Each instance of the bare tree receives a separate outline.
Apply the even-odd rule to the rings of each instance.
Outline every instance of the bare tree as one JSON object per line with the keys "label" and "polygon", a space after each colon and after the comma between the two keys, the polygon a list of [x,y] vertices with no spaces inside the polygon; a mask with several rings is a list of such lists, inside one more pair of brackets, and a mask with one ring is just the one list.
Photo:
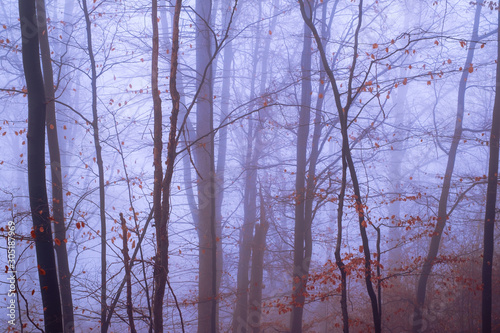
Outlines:
{"label": "bare tree", "polygon": [[39,33],[42,66],[44,77],[44,86],[47,104],[46,109],[46,121],[48,144],[50,157],[53,213],[53,222],[55,237],[55,248],[57,259],[58,273],[61,296],[64,327],[64,332],[74,332],[74,326],[73,303],[71,288],[71,274],[69,269],[68,256],[66,244],[66,228],[64,218],[64,205],[61,163],[56,117],[55,106],[54,85],[52,64],[50,47],[48,37],[48,31],[46,21],[46,9],[44,0],[37,0],[37,15],[40,26]]}
{"label": "bare tree", "polygon": [[423,309],[425,302],[427,283],[433,266],[438,253],[443,231],[449,216],[448,207],[448,201],[450,192],[451,184],[457,153],[458,146],[462,136],[465,105],[465,96],[467,84],[467,79],[469,75],[469,68],[472,63],[476,44],[478,39],[478,33],[482,3],[477,3],[474,19],[473,29],[471,38],[472,42],[469,48],[465,65],[461,75],[458,90],[458,98],[456,119],[452,142],[449,150],[447,164],[444,176],[441,194],[439,201],[437,221],[434,231],[432,235],[428,253],[421,271],[418,281],[416,292],[416,300],[412,324],[414,333],[420,332],[424,328]]}
{"label": "bare tree", "polygon": [[[482,282],[483,286],[482,293],[482,333],[488,333],[492,332],[492,301],[493,297],[492,292],[493,286],[492,275],[494,248],[494,230],[496,215],[496,208],[498,179],[499,157],[500,129],[500,65],[497,61],[496,72],[495,100],[493,109],[492,124],[489,145],[490,152],[486,204],[484,224],[484,243],[482,271]],[[497,44],[497,55],[500,56],[500,42]],[[498,21],[500,25],[500,12],[497,8],[498,14]],[[497,35],[500,41],[500,28]]]}
{"label": "bare tree", "polygon": [[[332,89],[340,122],[340,126],[342,138],[342,159],[345,159],[351,179],[355,197],[355,208],[358,215],[359,227],[362,240],[362,247],[364,255],[365,282],[372,309],[372,313],[375,331],[377,333],[381,332],[381,322],[379,306],[372,282],[371,254],[369,246],[369,242],[366,230],[369,222],[366,217],[364,206],[361,197],[361,192],[355,165],[353,159],[349,142],[348,125],[348,114],[351,107],[360,90],[353,87],[353,81],[355,77],[355,71],[358,58],[359,34],[362,25],[363,11],[363,0],[359,0],[358,11],[357,24],[354,35],[354,43],[352,61],[349,71],[345,103],[342,102],[341,94],[333,72],[327,58],[324,46],[320,36],[314,24],[312,17],[312,1],[307,1],[299,0],[300,8],[303,20],[311,30],[317,45],[321,60],[330,82]],[[364,83],[369,73],[368,69],[362,82]]]}
{"label": "bare tree", "polygon": [[216,210],[215,212],[216,192],[214,153],[213,98],[213,83],[212,70],[207,70],[213,55],[211,29],[209,25],[211,21],[212,0],[196,0],[196,24],[197,28],[196,41],[196,81],[200,91],[197,100],[196,125],[196,136],[198,140],[197,146],[194,150],[195,156],[195,163],[199,177],[198,181],[199,255],[199,292],[198,315],[198,332],[217,332],[216,314],[217,300],[217,262]]}
{"label": "bare tree", "polygon": [[60,294],[57,277],[57,272],[50,219],[46,185],[45,166],[45,130],[46,104],[43,78],[40,65],[38,31],[35,1],[31,0],[26,1],[22,0],[18,1],[23,46],[22,51],[23,66],[28,95],[28,172],[29,194],[34,233],[40,287],[42,299],[45,328],[46,332],[63,332],[63,323]]}
{"label": "bare tree", "polygon": [[107,230],[105,204],[105,190],[104,171],[102,153],[102,147],[100,142],[99,129],[99,121],[97,105],[98,100],[97,91],[97,80],[96,63],[93,49],[92,38],[92,25],[90,19],[90,13],[87,6],[87,0],[82,0],[82,7],[86,24],[87,49],[91,67],[92,114],[92,122],[93,136],[96,155],[96,161],[98,168],[99,194],[99,209],[101,233],[101,290],[101,295],[100,299],[101,305],[101,332],[106,333],[108,328],[106,324],[107,312],[107,254]]}

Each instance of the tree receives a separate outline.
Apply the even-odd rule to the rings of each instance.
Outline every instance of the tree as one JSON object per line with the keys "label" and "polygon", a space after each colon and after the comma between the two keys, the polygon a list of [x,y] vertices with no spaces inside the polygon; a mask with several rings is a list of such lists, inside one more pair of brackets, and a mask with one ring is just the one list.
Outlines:
{"label": "tree", "polygon": [[[489,145],[490,156],[489,156],[488,179],[484,227],[484,247],[482,269],[482,333],[488,333],[492,332],[492,298],[493,300],[492,287],[493,283],[492,279],[492,275],[494,248],[494,226],[495,222],[498,180],[499,154],[500,132],[500,65],[497,60],[496,71],[495,100],[493,110],[492,123]],[[497,54],[500,58],[500,42],[497,44]],[[498,21],[500,25],[500,12],[497,8],[498,14]],[[498,40],[500,41],[500,29],[498,31]]]}
{"label": "tree", "polygon": [[200,92],[197,98],[196,127],[197,146],[194,150],[196,167],[199,175],[198,182],[199,248],[199,293],[198,316],[198,333],[218,331],[216,320],[217,294],[217,267],[216,258],[217,250],[215,205],[216,195],[214,155],[213,96],[213,84],[212,71],[209,67],[213,54],[212,48],[210,23],[211,21],[212,1],[196,0],[196,24],[197,28],[196,41],[196,82]]}
{"label": "tree", "polygon": [[48,37],[48,31],[46,23],[46,9],[44,0],[37,0],[37,15],[40,26],[39,33],[42,66],[44,77],[44,88],[46,95],[46,121],[48,144],[50,157],[52,190],[53,222],[55,239],[55,248],[57,259],[58,273],[62,305],[64,328],[65,332],[74,332],[74,325],[73,304],[71,288],[71,274],[69,269],[68,256],[66,244],[66,228],[64,216],[63,182],[62,179],[61,162],[56,118],[53,73],[50,48]]}
{"label": "tree", "polygon": [[33,222],[33,236],[35,240],[39,279],[44,313],[45,330],[49,332],[63,332],[63,321],[61,309],[61,302],[57,276],[57,271],[53,246],[53,241],[46,187],[45,166],[45,130],[46,104],[43,79],[40,66],[38,30],[34,0],[28,1],[19,1],[19,11],[23,44],[22,55],[24,72],[28,95],[28,176],[30,205]]}
{"label": "tree", "polygon": [[[467,54],[466,62],[459,82],[457,112],[452,143],[450,147],[439,203],[437,220],[435,229],[432,235],[428,253],[421,271],[418,282],[416,293],[416,301],[414,310],[413,325],[413,331],[416,333],[424,329],[423,324],[424,322],[422,316],[426,293],[427,282],[436,258],[439,248],[444,228],[449,217],[448,204],[452,177],[456,159],[458,146],[462,136],[465,105],[465,96],[467,84],[467,79],[469,75],[469,69],[472,64],[476,42],[472,42]],[[478,32],[482,3],[478,3],[476,6],[473,29],[471,39],[473,41],[478,40]]]}
{"label": "tree", "polygon": [[[362,25],[363,9],[363,1],[360,0],[358,7],[358,20],[354,35],[354,46],[352,60],[350,67],[347,88],[347,100],[343,106],[341,95],[334,74],[326,57],[326,53],[319,34],[313,22],[311,10],[312,2],[299,1],[302,17],[305,23],[311,30],[317,45],[321,58],[322,63],[329,79],[333,92],[340,122],[342,139],[342,159],[345,159],[352,183],[355,199],[355,208],[358,215],[359,227],[362,240],[362,248],[364,255],[364,263],[365,269],[364,276],[366,287],[370,300],[375,332],[381,332],[381,322],[379,304],[372,283],[371,260],[371,254],[366,230],[368,223],[361,199],[361,193],[355,166],[352,157],[351,149],[349,143],[348,124],[348,113],[355,99],[361,90],[353,88],[353,81],[355,77],[354,71],[357,63],[357,55],[359,43],[359,33]],[[367,71],[366,75],[362,81],[366,82],[369,71]]]}
{"label": "tree", "polygon": [[176,156],[177,138],[177,123],[180,107],[180,97],[177,87],[177,76],[179,41],[179,23],[182,0],[177,0],[175,7],[172,37],[172,52],[169,84],[172,101],[172,109],[170,119],[170,130],[168,139],[166,169],[164,178],[162,172],[161,156],[162,152],[162,121],[161,100],[159,96],[158,81],[158,55],[159,45],[157,0],[153,4],[152,22],[153,26],[153,42],[152,81],[154,105],[155,129],[155,144],[154,148],[155,170],[154,205],[157,249],[154,272],[155,286],[153,308],[154,329],[156,333],[163,333],[163,299],[168,278],[168,248],[169,244],[168,233],[168,225],[170,217],[171,186]]}
{"label": "tree", "polygon": [[101,333],[106,333],[108,328],[106,324],[107,314],[107,238],[107,228],[105,206],[105,191],[104,170],[102,154],[102,147],[100,142],[99,127],[99,121],[97,105],[98,101],[97,90],[97,67],[94,55],[92,40],[92,31],[90,17],[90,13],[87,7],[87,0],[82,0],[82,7],[86,24],[86,35],[88,54],[91,66],[92,113],[92,124],[94,144],[96,155],[96,160],[98,167],[99,191],[99,210],[101,234],[100,236],[101,242],[101,329]]}
{"label": "tree", "polygon": [[260,223],[255,223],[255,231],[252,243],[252,261],[250,285],[249,298],[248,297],[250,314],[250,325],[253,333],[260,333],[261,317],[261,307],[263,283],[264,256],[266,245],[266,235],[269,228],[269,223],[266,216],[266,209],[261,187],[259,195],[260,199],[260,215],[259,219]]}
{"label": "tree", "polygon": [[[299,119],[297,133],[297,140],[296,153],[297,165],[295,181],[295,216],[294,241],[293,284],[291,322],[291,333],[302,333],[302,321],[305,297],[309,268],[312,252],[312,240],[310,237],[311,222],[306,219],[305,211],[307,194],[305,180],[306,182],[307,150],[309,133],[311,98],[312,89],[311,84],[311,59],[312,55],[311,48],[312,44],[311,31],[308,25],[304,22],[304,34],[301,63],[301,103],[299,111]],[[313,13],[313,1],[308,1],[304,8],[306,17],[312,17]]]}

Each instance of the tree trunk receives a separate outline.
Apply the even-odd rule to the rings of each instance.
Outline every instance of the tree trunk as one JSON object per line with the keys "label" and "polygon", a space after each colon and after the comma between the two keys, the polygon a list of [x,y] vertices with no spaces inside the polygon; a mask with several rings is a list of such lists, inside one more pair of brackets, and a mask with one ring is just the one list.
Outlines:
{"label": "tree trunk", "polygon": [[[299,112],[299,126],[297,132],[296,162],[297,164],[295,186],[295,212],[294,243],[293,285],[292,300],[291,325],[291,333],[298,333],[302,332],[302,321],[309,267],[311,257],[306,257],[305,248],[306,235],[308,227],[305,214],[306,196],[306,189],[305,182],[306,178],[307,156],[307,146],[309,133],[311,95],[312,90],[311,83],[311,53],[312,38],[310,29],[304,22],[304,34],[301,65],[302,76],[301,80],[302,84],[301,91],[301,104]],[[307,1],[306,7],[307,15],[311,15],[312,1]]]}
{"label": "tree trunk", "polygon": [[[154,149],[155,175],[154,200],[156,229],[157,251],[155,258],[154,276],[155,286],[153,298],[153,306],[154,328],[155,333],[163,333],[163,299],[168,278],[168,248],[169,244],[168,231],[168,225],[170,217],[170,209],[171,185],[175,165],[177,141],[177,123],[180,107],[180,95],[177,89],[177,76],[179,41],[179,23],[182,0],[176,1],[173,23],[172,48],[169,88],[172,101],[172,109],[170,119],[170,130],[168,139],[165,177],[161,174],[162,130],[161,100],[159,95],[158,82],[158,67],[159,45],[157,0],[154,0],[152,17],[153,31],[153,43],[152,82],[155,122],[155,142]],[[181,314],[181,324],[184,331],[182,316]]]}
{"label": "tree trunk", "polygon": [[[254,146],[256,136],[255,117],[251,114],[248,121],[247,143],[245,159],[244,163],[245,167],[245,184],[243,202],[244,213],[243,224],[240,230],[239,243],[240,241],[237,277],[236,306],[233,315],[233,333],[249,332],[248,313],[248,299],[249,273],[253,231],[256,220],[257,173],[256,156],[258,153]],[[258,61],[258,57],[260,46],[260,39],[259,25],[257,25],[256,37],[253,54],[252,73],[250,87],[250,98],[255,100],[255,83],[257,75]],[[259,17],[261,12],[261,3],[259,0]],[[251,108],[256,104],[251,103]]]}
{"label": "tree trunk", "polygon": [[127,316],[128,316],[131,333],[136,333],[135,322],[134,323],[133,313],[132,290],[131,276],[130,259],[128,247],[128,230],[125,219],[122,213],[120,213],[120,218],[122,230],[122,236],[123,246],[122,250],[124,266],[126,286],[126,302]]}
{"label": "tree trunk", "polygon": [[96,154],[96,161],[98,168],[99,190],[99,210],[101,226],[101,332],[106,333],[108,328],[106,324],[107,310],[107,281],[106,272],[108,268],[106,260],[107,258],[106,252],[107,248],[106,237],[107,233],[106,226],[105,197],[104,171],[102,155],[102,148],[100,144],[98,120],[97,101],[97,80],[96,65],[93,50],[91,24],[89,13],[87,6],[86,0],[82,0],[82,4],[86,23],[87,45],[91,67],[92,112],[93,118],[92,122],[94,143]]}
{"label": "tree trunk", "polygon": [[344,263],[341,257],[342,233],[343,229],[342,228],[344,200],[345,196],[347,177],[347,161],[342,156],[342,173],[341,188],[338,201],[337,222],[337,236],[335,252],[335,256],[336,264],[340,272],[341,276],[341,300],[340,300],[342,316],[343,326],[343,333],[349,333],[349,320],[347,304],[347,277],[346,268]]}
{"label": "tree trunk", "polygon": [[215,204],[216,191],[215,180],[214,151],[213,116],[213,86],[212,71],[209,66],[212,55],[211,43],[212,37],[209,25],[212,5],[212,0],[196,0],[196,25],[198,30],[196,36],[196,56],[197,86],[201,88],[197,99],[196,132],[198,143],[194,149],[196,166],[199,173],[198,186],[199,248],[199,278],[198,333],[208,332],[215,333],[218,329],[216,320],[217,294],[217,266],[216,262],[217,250]]}
{"label": "tree trunk", "polygon": [[342,158],[346,161],[352,181],[355,198],[355,205],[359,223],[360,233],[362,241],[365,265],[365,282],[372,309],[372,313],[375,331],[377,333],[381,332],[381,321],[378,303],[371,279],[372,274],[371,269],[371,253],[369,247],[369,243],[366,231],[369,222],[366,218],[361,197],[359,182],[351,151],[349,144],[348,125],[348,114],[353,102],[357,95],[357,91],[353,91],[352,83],[355,78],[355,72],[358,57],[359,33],[362,25],[363,9],[363,0],[359,0],[358,11],[358,21],[354,36],[354,42],[352,62],[350,67],[346,93],[347,99],[343,107],[341,95],[336,82],[335,76],[329,64],[324,47],[319,34],[313,22],[310,10],[312,6],[309,2],[304,2],[304,0],[299,0],[300,7],[303,20],[311,30],[315,39],[322,62],[331,84],[341,126],[342,142]]}
{"label": "tree trunk", "polygon": [[45,167],[45,125],[46,110],[44,84],[40,65],[38,31],[35,6],[35,0],[18,0],[22,37],[22,57],[28,95],[28,178],[31,213],[33,220],[33,224],[39,280],[42,299],[45,328],[46,332],[63,332],[63,323],[60,294],[59,290],[50,219],[46,186]]}
{"label": "tree trunk", "polygon": [[168,241],[166,231],[162,226],[162,185],[163,179],[162,156],[163,145],[162,138],[162,117],[161,100],[158,89],[158,64],[159,52],[158,13],[158,0],[152,0],[152,27],[153,31],[152,42],[152,91],[154,115],[154,147],[153,151],[154,159],[154,179],[153,200],[156,241],[156,249],[154,270],[153,311],[153,327],[155,333],[159,333],[163,332],[163,299],[165,290],[168,265],[168,257],[166,258],[167,262],[163,261],[164,257],[163,255],[164,243]]}
{"label": "tree trunk", "polygon": [[[488,333],[492,332],[492,273],[494,249],[494,229],[496,210],[496,204],[498,180],[499,156],[500,120],[500,63],[497,62],[496,77],[496,87],[491,132],[489,145],[490,149],[488,179],[486,205],[484,229],[484,248],[482,270],[482,281],[483,285],[482,294],[482,333]],[[498,43],[497,50],[497,55],[500,56],[500,43]],[[498,22],[500,22],[500,10],[498,13]],[[500,42],[500,29],[498,32],[498,39]]]}
{"label": "tree trunk", "polygon": [[44,0],[37,0],[37,14],[39,25],[39,38],[44,79],[44,87],[47,104],[46,105],[46,122],[51,171],[52,194],[53,216],[53,222],[55,237],[55,248],[57,259],[58,274],[62,305],[64,328],[64,333],[70,332],[74,332],[74,323],[73,306],[68,258],[66,243],[66,227],[64,221],[64,212],[63,189],[60,153],[55,108],[55,104],[53,74],[48,36],[48,32],[46,22],[46,9]]}
{"label": "tree trunk", "polygon": [[[443,182],[441,195],[439,200],[437,222],[431,240],[428,253],[423,265],[421,273],[418,280],[416,295],[416,300],[413,317],[412,328],[414,333],[422,332],[426,327],[426,322],[423,316],[423,310],[425,303],[427,282],[439,250],[442,234],[448,218],[448,201],[452,178],[458,146],[462,136],[463,120],[465,105],[465,95],[469,71],[469,67],[472,63],[476,42],[471,42],[467,55],[466,62],[459,83],[457,112],[454,133],[450,149],[448,153],[448,159]],[[470,41],[477,41],[480,16],[482,5],[477,3],[476,8],[472,35]]]}
{"label": "tree trunk", "polygon": [[266,218],[264,202],[261,191],[260,196],[260,223],[255,224],[255,233],[252,245],[252,261],[251,274],[249,298],[249,308],[248,321],[253,333],[260,333],[261,308],[263,281],[264,256],[266,245],[266,236],[269,226],[269,224]]}

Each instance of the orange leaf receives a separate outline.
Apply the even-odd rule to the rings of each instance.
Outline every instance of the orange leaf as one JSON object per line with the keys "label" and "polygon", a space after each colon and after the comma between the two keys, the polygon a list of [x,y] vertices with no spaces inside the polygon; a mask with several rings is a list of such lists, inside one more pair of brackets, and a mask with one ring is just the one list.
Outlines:
{"label": "orange leaf", "polygon": [[61,241],[57,238],[54,239],[54,240],[57,245],[60,246],[61,245]]}
{"label": "orange leaf", "polygon": [[376,43],[373,44],[373,49],[377,49],[378,48],[378,44]]}

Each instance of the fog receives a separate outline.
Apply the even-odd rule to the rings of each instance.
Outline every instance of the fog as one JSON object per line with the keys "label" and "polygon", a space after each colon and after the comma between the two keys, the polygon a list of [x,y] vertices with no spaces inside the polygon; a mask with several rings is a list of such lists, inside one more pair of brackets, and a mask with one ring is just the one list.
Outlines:
{"label": "fog", "polygon": [[500,272],[495,260],[498,253],[497,198],[500,100],[498,96],[498,4],[486,1],[330,0],[173,0],[169,1],[79,0],[21,0],[17,3],[2,0],[0,12],[0,146],[1,256],[6,268],[1,278],[3,332],[319,332],[500,332]]}

